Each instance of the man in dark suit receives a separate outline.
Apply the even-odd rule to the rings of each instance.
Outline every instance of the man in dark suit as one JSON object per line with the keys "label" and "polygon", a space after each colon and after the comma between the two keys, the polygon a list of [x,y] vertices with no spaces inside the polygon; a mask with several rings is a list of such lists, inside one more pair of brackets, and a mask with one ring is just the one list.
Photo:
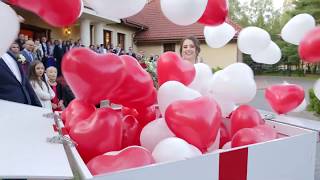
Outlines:
{"label": "man in dark suit", "polygon": [[8,52],[1,56],[0,61],[0,99],[11,101],[19,103],[27,104],[35,106],[41,107],[41,104],[39,100],[29,82],[22,70],[21,66],[17,63],[15,56],[10,52]]}
{"label": "man in dark suit", "polygon": [[57,64],[58,76],[61,76],[62,75],[61,70],[61,65],[62,59],[64,55],[64,53],[65,53],[63,48],[62,45],[62,40],[56,40],[55,43],[54,52],[53,50],[53,55],[56,60]]}

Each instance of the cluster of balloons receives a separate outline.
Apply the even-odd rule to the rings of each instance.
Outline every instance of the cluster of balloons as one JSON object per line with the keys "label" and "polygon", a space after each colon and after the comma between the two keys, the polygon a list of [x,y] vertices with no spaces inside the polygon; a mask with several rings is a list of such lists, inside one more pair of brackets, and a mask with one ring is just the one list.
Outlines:
{"label": "cluster of balloons", "polygon": [[[281,32],[281,37],[287,42],[299,46],[298,50],[300,58],[306,63],[320,63],[320,51],[319,53],[320,45],[320,27],[316,27],[316,22],[313,16],[309,14],[303,13],[304,14],[299,14],[290,19],[287,23],[283,28]],[[314,86],[314,92],[320,101],[320,88],[317,82]]]}
{"label": "cluster of balloons", "polygon": [[198,1],[190,0],[161,0],[160,2],[162,11],[165,16],[172,22],[178,25],[186,26],[198,22],[203,24],[212,26],[213,25],[218,25],[222,24],[225,20],[227,16],[228,12],[228,5],[226,0],[196,0]]}
{"label": "cluster of balloons", "polygon": [[273,42],[268,32],[260,28],[256,27],[246,27],[239,33],[238,40],[238,46],[241,52],[251,55],[251,57],[254,61],[258,63],[269,64],[275,64],[280,61],[281,57],[281,51],[278,45]]}
{"label": "cluster of balloons", "polygon": [[320,62],[320,54],[318,50],[320,47],[320,39],[319,41],[320,33],[320,27],[316,27],[316,22],[314,18],[310,14],[302,13],[304,14],[299,14],[295,16],[287,22],[287,23],[283,28],[281,32],[281,35],[284,40],[289,43],[300,46],[299,47],[299,52],[300,58],[304,61],[308,63],[315,63]]}
{"label": "cluster of balloons", "polygon": [[[74,141],[78,143],[77,149],[90,170],[95,175],[162,162],[181,160],[194,157],[223,148],[230,148],[262,142],[277,138],[277,132],[265,123],[256,109],[245,104],[249,102],[254,98],[257,88],[252,69],[244,63],[235,63],[213,74],[211,70],[207,65],[200,63],[194,65],[187,61],[183,61],[179,55],[173,52],[167,52],[158,57],[157,68],[160,87],[156,93],[149,74],[139,66],[136,60],[128,56],[117,56],[113,54],[101,55],[84,48],[70,50],[63,60],[62,69],[65,77],[76,97],[62,114],[67,132]],[[304,92],[302,88],[296,85],[284,84],[269,87],[266,91],[266,98],[277,113],[283,114],[295,109],[304,101]],[[116,110],[108,107],[96,109],[94,105],[107,98],[113,103],[122,104],[122,110]]]}

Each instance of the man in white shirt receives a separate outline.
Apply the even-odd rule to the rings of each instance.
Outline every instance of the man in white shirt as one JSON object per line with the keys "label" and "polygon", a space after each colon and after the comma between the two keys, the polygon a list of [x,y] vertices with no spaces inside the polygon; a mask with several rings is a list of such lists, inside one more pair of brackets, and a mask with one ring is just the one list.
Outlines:
{"label": "man in white shirt", "polygon": [[15,57],[14,56],[11,52],[8,52],[1,56],[0,61],[0,99],[11,101],[19,103],[27,104],[41,107],[41,104],[29,82],[23,72],[20,66],[17,62]]}

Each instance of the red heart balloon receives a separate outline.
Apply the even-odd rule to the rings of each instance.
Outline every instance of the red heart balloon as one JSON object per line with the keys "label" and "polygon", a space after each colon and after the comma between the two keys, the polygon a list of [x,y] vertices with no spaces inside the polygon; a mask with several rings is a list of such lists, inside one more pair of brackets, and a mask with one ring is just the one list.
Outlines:
{"label": "red heart balloon", "polygon": [[277,138],[277,133],[273,128],[266,124],[262,125],[260,125],[253,128],[245,128],[240,130],[233,136],[231,144],[232,147],[236,147],[263,142],[275,139]]}
{"label": "red heart balloon", "polygon": [[130,101],[130,107],[135,107],[137,109],[142,109],[148,107],[157,103],[157,91],[154,87],[151,93],[151,94],[146,95],[143,97],[139,99],[133,100],[135,101]]}
{"label": "red heart balloon", "polygon": [[219,25],[225,22],[226,18],[228,14],[228,5],[226,0],[208,0],[208,3],[205,11],[202,16],[198,21],[198,22],[206,25],[213,26]]}
{"label": "red heart balloon", "polygon": [[121,111],[123,115],[124,116],[131,115],[132,116],[136,118],[137,118],[139,114],[137,110],[133,108],[129,108],[124,106],[123,105]]}
{"label": "red heart balloon", "polygon": [[254,127],[263,123],[262,117],[261,116],[259,112],[254,108],[248,105],[241,105],[232,113],[231,118],[231,137],[239,130],[245,128],[250,128]]}
{"label": "red heart balloon", "polygon": [[123,61],[116,55],[111,53],[103,55],[102,54],[98,54],[89,49],[85,48],[74,48],[67,53],[63,58],[62,65],[62,71],[65,78],[67,82],[70,86],[76,97],[76,98],[81,100],[86,101],[91,104],[99,104],[101,100],[109,99],[113,94],[114,90],[115,90],[121,85],[123,80],[125,76],[125,66]]}
{"label": "red heart balloon", "polygon": [[265,92],[265,97],[270,105],[271,105],[272,109],[279,114],[283,114],[287,113],[291,111],[300,105],[304,99],[305,93],[304,95],[304,90],[301,86],[293,84],[282,84],[280,85],[274,85],[267,88]]}
{"label": "red heart balloon", "polygon": [[125,55],[124,56],[120,56],[120,57],[123,61],[125,64],[125,70],[126,74],[124,79],[121,85],[118,89],[113,92],[113,96],[110,100],[114,103],[119,104],[130,107],[135,107],[135,103],[131,103],[131,102],[140,101],[140,100],[145,98],[145,96],[151,95],[153,92],[154,84],[153,86],[153,81],[149,73],[144,70],[140,65],[136,59],[131,56]]}
{"label": "red heart balloon", "polygon": [[85,120],[91,115],[95,112],[96,108],[92,105],[80,100],[79,100],[76,99],[72,100],[65,111],[65,119],[66,117],[65,126],[66,130],[68,131],[74,126],[78,123]]}
{"label": "red heart balloon", "polygon": [[142,108],[141,108],[137,110],[138,112],[139,113],[137,118],[142,128],[147,124],[152,121],[156,119],[157,119],[157,111],[155,106],[148,106],[150,107]]}
{"label": "red heart balloon", "polygon": [[155,162],[150,152],[146,149],[142,147],[137,146],[133,146],[122,150],[112,155],[101,155],[94,158],[89,162],[88,162],[87,166],[90,171],[93,175],[97,175],[126,169],[139,167],[149,165],[155,163]]}
{"label": "red heart balloon", "polygon": [[140,145],[140,134],[142,129],[141,128],[137,119],[134,117],[130,115],[126,115],[128,116],[124,116],[122,120],[123,122],[123,133],[122,148],[127,148],[125,147],[136,145]]}
{"label": "red heart balloon", "polygon": [[216,102],[208,97],[200,97],[193,100],[186,100],[176,101],[169,105],[165,113],[165,118],[167,123],[169,127],[176,136],[187,141],[189,143],[195,146],[203,152],[207,150],[215,140],[219,129],[220,128],[221,118],[222,117],[220,108]]}
{"label": "red heart balloon", "polygon": [[157,66],[158,80],[159,86],[168,81],[178,81],[182,83],[187,86],[188,85],[192,82],[195,76],[195,70],[194,65],[189,62],[182,59],[177,53],[173,52],[167,52],[162,54],[159,58],[157,62]]}
{"label": "red heart balloon", "polygon": [[222,148],[225,144],[231,140],[231,137],[229,132],[227,128],[224,123],[221,123],[220,128],[220,139],[219,148],[222,149]]}
{"label": "red heart balloon", "polygon": [[95,111],[86,121],[79,122],[73,127],[71,129],[69,133],[71,138],[78,144],[77,148],[81,156],[85,162],[87,162],[94,157],[102,154],[109,151],[113,151],[121,149],[122,137],[122,121],[119,114],[115,111],[109,108],[100,108]]}
{"label": "red heart balloon", "polygon": [[82,12],[83,4],[82,5],[82,0],[67,0],[65,1],[53,0],[6,0],[11,4],[30,11],[36,14],[49,24],[53,26],[60,27],[65,27],[71,25],[76,22],[76,21],[80,16]]}
{"label": "red heart balloon", "polygon": [[300,58],[304,61],[308,63],[316,63],[320,62],[320,50],[319,52],[320,46],[320,27],[316,27],[306,34],[299,44],[299,52]]}

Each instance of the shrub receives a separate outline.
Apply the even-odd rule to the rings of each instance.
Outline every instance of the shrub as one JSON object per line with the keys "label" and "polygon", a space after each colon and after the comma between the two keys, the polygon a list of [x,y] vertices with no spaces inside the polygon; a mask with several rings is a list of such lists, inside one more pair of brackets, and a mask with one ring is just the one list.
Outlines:
{"label": "shrub", "polygon": [[212,68],[212,73],[214,73],[223,69],[224,68],[218,67],[214,68]]}
{"label": "shrub", "polygon": [[309,94],[310,102],[308,106],[308,111],[310,111],[314,112],[319,115],[320,115],[320,100],[316,97],[313,89],[309,89]]}

